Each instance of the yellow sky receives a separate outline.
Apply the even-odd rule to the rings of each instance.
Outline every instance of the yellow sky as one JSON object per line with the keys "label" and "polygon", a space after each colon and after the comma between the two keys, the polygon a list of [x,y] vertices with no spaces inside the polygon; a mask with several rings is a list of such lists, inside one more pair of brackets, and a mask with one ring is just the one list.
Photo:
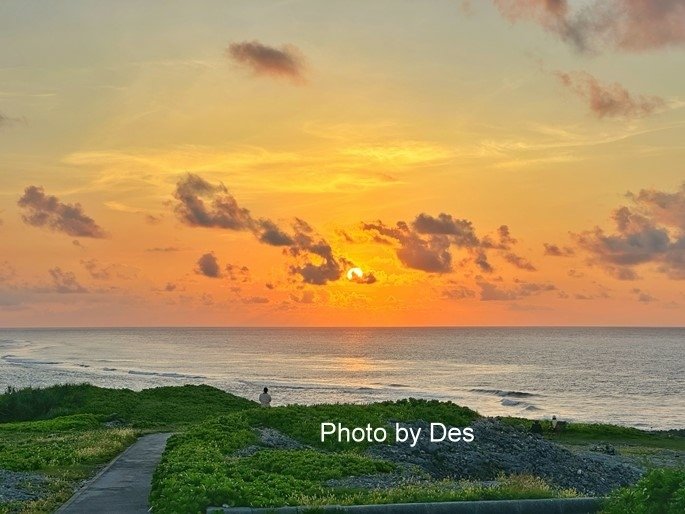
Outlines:
{"label": "yellow sky", "polygon": [[[574,10],[548,11],[545,2],[388,1],[154,2],[145,3],[73,2],[61,7],[13,0],[0,6],[0,326],[276,325],[682,325],[685,300],[685,119],[683,115],[682,33],[662,30],[685,16],[682,10],[659,12],[626,4],[603,32],[589,32]],[[344,274],[354,265],[364,270],[363,280],[349,281]]]}

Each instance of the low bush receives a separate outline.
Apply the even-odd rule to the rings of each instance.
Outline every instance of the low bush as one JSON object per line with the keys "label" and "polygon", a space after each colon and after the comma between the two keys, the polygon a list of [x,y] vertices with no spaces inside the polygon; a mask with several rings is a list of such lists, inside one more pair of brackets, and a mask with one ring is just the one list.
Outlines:
{"label": "low bush", "polygon": [[603,509],[601,514],[681,514],[685,512],[685,469],[655,469],[650,471],[633,486],[617,490],[611,495]]}

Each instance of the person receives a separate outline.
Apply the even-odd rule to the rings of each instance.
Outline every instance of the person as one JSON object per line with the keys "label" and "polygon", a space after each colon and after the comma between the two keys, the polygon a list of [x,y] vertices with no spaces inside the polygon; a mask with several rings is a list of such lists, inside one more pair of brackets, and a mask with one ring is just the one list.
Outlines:
{"label": "person", "polygon": [[556,432],[557,430],[557,425],[558,423],[556,415],[553,415],[551,421],[551,427],[553,432]]}
{"label": "person", "polygon": [[263,391],[264,392],[259,395],[259,399],[261,406],[261,407],[266,408],[270,407],[271,400],[272,400],[271,396],[268,392],[268,388],[264,387]]}
{"label": "person", "polygon": [[538,420],[535,420],[532,424],[530,428],[530,433],[540,435],[544,434],[543,433],[543,431],[542,426]]}

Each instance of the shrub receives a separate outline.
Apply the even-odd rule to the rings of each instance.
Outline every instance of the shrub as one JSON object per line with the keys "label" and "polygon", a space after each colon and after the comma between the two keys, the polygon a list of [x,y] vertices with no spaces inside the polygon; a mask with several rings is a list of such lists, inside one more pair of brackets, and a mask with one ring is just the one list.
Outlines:
{"label": "shrub", "polygon": [[650,471],[633,486],[615,491],[608,500],[602,511],[603,514],[682,514],[685,510],[685,469],[655,469]]}

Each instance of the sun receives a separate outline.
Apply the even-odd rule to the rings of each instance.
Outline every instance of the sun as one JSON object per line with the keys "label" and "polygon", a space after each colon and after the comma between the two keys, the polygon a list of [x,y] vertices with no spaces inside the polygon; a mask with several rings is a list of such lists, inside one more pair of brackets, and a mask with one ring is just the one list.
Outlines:
{"label": "sun", "polygon": [[362,278],[364,273],[362,269],[358,267],[355,267],[348,270],[346,275],[348,280],[352,281],[356,278]]}

